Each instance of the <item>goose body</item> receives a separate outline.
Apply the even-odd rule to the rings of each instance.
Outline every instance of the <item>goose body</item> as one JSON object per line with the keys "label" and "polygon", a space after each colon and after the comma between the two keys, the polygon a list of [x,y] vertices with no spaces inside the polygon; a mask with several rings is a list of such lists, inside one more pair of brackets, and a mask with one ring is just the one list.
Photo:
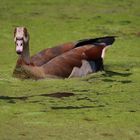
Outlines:
{"label": "goose body", "polygon": [[115,37],[114,36],[110,36],[92,39],[86,39],[78,41],[66,43],[52,48],[48,48],[30,57],[29,52],[29,33],[28,33],[26,28],[22,27],[17,27],[15,30],[14,34],[14,38],[16,45],[16,51],[19,55],[19,57],[17,61],[16,66],[13,73],[15,77],[24,78],[30,78],[37,79],[49,77],[58,77],[62,78],[75,77],[79,77],[84,76],[90,73],[100,71],[98,70],[103,70],[103,60],[104,54],[107,48],[107,46],[111,45],[115,41]]}

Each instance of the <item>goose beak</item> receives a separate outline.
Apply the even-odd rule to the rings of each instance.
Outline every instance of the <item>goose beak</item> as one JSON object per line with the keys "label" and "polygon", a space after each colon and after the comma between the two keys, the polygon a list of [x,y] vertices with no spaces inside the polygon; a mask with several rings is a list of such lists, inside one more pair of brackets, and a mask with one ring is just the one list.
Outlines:
{"label": "goose beak", "polygon": [[23,52],[18,51],[15,52],[19,55]]}
{"label": "goose beak", "polygon": [[23,51],[23,46],[17,46],[16,48],[16,52],[19,56]]}

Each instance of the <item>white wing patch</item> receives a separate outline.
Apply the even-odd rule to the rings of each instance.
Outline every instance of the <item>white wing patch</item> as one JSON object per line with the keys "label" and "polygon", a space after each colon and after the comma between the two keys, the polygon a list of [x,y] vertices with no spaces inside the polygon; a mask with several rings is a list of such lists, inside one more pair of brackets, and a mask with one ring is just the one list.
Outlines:
{"label": "white wing patch", "polygon": [[69,78],[74,77],[82,77],[87,75],[88,74],[93,72],[93,71],[88,61],[84,60],[82,60],[82,64],[80,68],[76,67],[74,67],[69,77]]}

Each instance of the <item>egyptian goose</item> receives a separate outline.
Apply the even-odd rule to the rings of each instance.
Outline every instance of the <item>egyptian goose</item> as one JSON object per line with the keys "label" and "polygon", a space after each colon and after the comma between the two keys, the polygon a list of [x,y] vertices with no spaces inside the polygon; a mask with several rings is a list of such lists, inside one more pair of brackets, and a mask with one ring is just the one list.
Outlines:
{"label": "egyptian goose", "polygon": [[113,36],[102,37],[93,39],[88,39],[80,40],[75,42],[71,42],[56,46],[56,47],[44,49],[44,50],[31,57],[30,58],[29,47],[29,34],[26,28],[24,27],[16,27],[14,33],[14,40],[16,47],[16,51],[19,56],[13,74],[15,77],[24,78],[28,78],[39,79],[49,77],[59,77],[63,78],[74,77],[79,77],[84,76],[90,73],[96,72],[100,70],[103,70],[103,59],[105,55],[105,51],[107,50],[108,46],[112,45],[115,40],[115,37]]}

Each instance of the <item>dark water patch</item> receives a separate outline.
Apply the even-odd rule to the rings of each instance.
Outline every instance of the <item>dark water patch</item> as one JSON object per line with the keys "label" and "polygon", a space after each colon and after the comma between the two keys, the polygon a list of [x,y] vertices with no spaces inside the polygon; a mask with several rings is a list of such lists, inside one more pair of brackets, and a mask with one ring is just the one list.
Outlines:
{"label": "dark water patch", "polygon": [[113,116],[108,115],[105,117],[110,118]]}
{"label": "dark water patch", "polygon": [[100,108],[101,106],[101,108],[106,106],[104,105],[97,105],[99,106],[96,106]]}
{"label": "dark water patch", "polygon": [[111,133],[101,133],[102,136],[108,137],[112,137],[115,136]]}
{"label": "dark water patch", "polygon": [[109,77],[118,76],[127,77],[131,75],[133,74],[129,72],[130,73],[126,72],[128,73],[124,73],[116,72],[107,70],[104,72],[106,73],[102,75],[107,76],[111,76]]}
{"label": "dark water patch", "polygon": [[96,92],[96,95],[105,95],[110,93],[101,92],[103,93],[99,92]]}
{"label": "dark water patch", "polygon": [[130,110],[127,112],[132,112],[133,113],[138,111],[135,110]]}
{"label": "dark water patch", "polygon": [[104,82],[116,82],[116,80],[108,79],[103,79]]}
{"label": "dark water patch", "polygon": [[15,100],[13,99],[18,100],[27,100],[28,98],[28,96],[15,97],[9,96],[0,96],[0,100],[11,100],[11,99]]}
{"label": "dark water patch", "polygon": [[86,117],[82,120],[88,121],[86,122],[97,121],[96,119],[93,119]]}
{"label": "dark water patch", "polygon": [[51,107],[52,109],[57,110],[65,110],[78,109],[87,109],[96,108],[100,107],[98,108],[102,107],[106,107],[103,105],[99,105],[97,106],[65,106],[55,107]]}
{"label": "dark water patch", "polygon": [[0,100],[8,101],[6,102],[8,103],[15,104],[16,102],[16,101],[20,100],[21,101],[25,101],[29,98],[27,96],[15,97],[11,96],[13,97],[9,96],[0,96]]}
{"label": "dark water patch", "polygon": [[73,96],[76,94],[69,92],[55,92],[57,93],[46,94],[42,94],[38,96],[45,96],[49,97],[60,98]]}
{"label": "dark water patch", "polygon": [[18,135],[25,136],[27,135],[25,133],[22,133]]}
{"label": "dark water patch", "polygon": [[126,68],[125,71],[130,71],[130,69]]}
{"label": "dark water patch", "polygon": [[[126,77],[133,75],[131,74],[133,73],[129,72],[129,69],[127,69],[122,73],[123,72],[118,72],[107,70],[103,73],[99,74],[101,75],[96,75],[83,79],[83,81],[85,81],[91,84],[91,83],[96,82],[97,78],[98,79],[104,82],[115,82],[113,83],[117,82],[122,82],[115,79],[113,79],[111,78],[115,76]],[[126,80],[122,81],[123,84],[124,83],[131,83],[131,81],[129,80]],[[91,91],[87,89],[87,93],[89,91]]]}
{"label": "dark water patch", "polygon": [[121,82],[121,83],[125,84],[132,83],[132,81],[130,80],[124,80],[119,82]]}
{"label": "dark water patch", "polygon": [[84,90],[77,89],[72,90],[75,92],[89,92],[91,90],[87,89],[82,89]]}
{"label": "dark water patch", "polygon": [[98,100],[93,100],[88,97],[80,97],[82,98],[77,98],[78,101],[83,100],[87,100],[91,102],[96,102],[97,104]]}
{"label": "dark water patch", "polygon": [[39,103],[41,101],[29,101],[29,103]]}
{"label": "dark water patch", "polygon": [[43,14],[39,12],[31,12],[30,15],[33,16],[37,16]]}
{"label": "dark water patch", "polygon": [[[16,103],[16,101],[26,101],[30,98],[32,97],[43,96],[49,97],[60,98],[66,97],[75,96],[75,94],[70,92],[55,92],[57,93],[43,94],[37,95],[23,96],[18,97],[10,96],[0,96],[0,100],[3,100],[8,102],[9,103]],[[28,101],[31,103],[38,103],[41,101],[37,101],[36,100],[32,101]]]}

